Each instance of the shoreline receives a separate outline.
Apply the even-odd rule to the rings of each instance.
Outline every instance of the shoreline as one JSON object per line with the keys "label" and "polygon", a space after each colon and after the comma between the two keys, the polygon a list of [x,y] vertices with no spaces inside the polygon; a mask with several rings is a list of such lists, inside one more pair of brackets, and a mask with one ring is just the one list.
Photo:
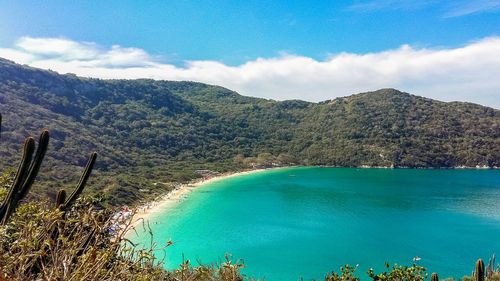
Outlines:
{"label": "shoreline", "polygon": [[149,202],[144,205],[137,207],[134,214],[130,225],[135,228],[144,222],[149,222],[151,215],[159,213],[169,206],[187,197],[190,192],[204,185],[209,184],[224,179],[266,171],[277,169],[289,168],[294,166],[288,166],[284,167],[265,168],[246,170],[221,174],[208,179],[201,179],[194,182],[193,183],[183,184],[157,199]]}
{"label": "shoreline", "polygon": [[[209,184],[223,179],[266,171],[277,169],[299,167],[303,166],[283,166],[285,167],[262,168],[245,170],[234,172],[229,172],[218,175],[208,179],[199,179],[194,182],[183,184],[163,195],[159,195],[160,198],[148,202],[135,208],[135,212],[132,218],[131,224],[132,228],[137,228],[143,221],[148,223],[150,216],[161,212],[166,208],[174,203],[186,198],[190,192],[206,184]],[[491,168],[481,167],[471,167],[457,166],[459,167],[439,168],[420,168],[421,169],[433,169],[482,170],[492,169],[493,170],[498,169],[498,167]],[[403,167],[377,167],[361,166],[352,168],[359,168],[363,169],[367,168],[390,169],[413,169],[411,168]],[[322,165],[312,166],[310,167],[336,168],[343,168],[341,167]],[[420,169],[418,168],[413,168],[414,169]]]}

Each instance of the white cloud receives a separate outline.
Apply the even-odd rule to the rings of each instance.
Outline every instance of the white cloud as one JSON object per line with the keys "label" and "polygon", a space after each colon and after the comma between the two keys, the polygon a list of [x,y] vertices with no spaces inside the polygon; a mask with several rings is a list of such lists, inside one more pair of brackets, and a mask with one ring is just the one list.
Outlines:
{"label": "white cloud", "polygon": [[261,58],[236,66],[229,66],[216,61],[186,61],[184,68],[165,63],[141,49],[116,46],[104,48],[94,43],[72,41],[65,39],[23,37],[11,48],[0,48],[0,56],[24,64],[65,73],[74,73],[81,76],[103,78],[146,78],[172,80],[188,80],[220,85],[245,95],[282,100],[287,99],[300,99],[312,101],[319,101],[366,91],[390,87],[406,91],[415,94],[446,101],[467,101],[500,108],[500,38],[494,37],[486,38],[459,48],[447,49],[417,49],[404,45],[397,49],[374,53],[362,54],[344,53],[331,55],[327,60],[319,61],[308,57],[284,54],[275,58]]}
{"label": "white cloud", "polygon": [[70,40],[57,38],[39,38],[23,37],[18,40],[16,45],[20,50],[40,56],[49,57],[57,57],[64,60],[81,59],[87,59],[85,58],[96,56],[99,52],[95,43],[79,42],[75,42]]}

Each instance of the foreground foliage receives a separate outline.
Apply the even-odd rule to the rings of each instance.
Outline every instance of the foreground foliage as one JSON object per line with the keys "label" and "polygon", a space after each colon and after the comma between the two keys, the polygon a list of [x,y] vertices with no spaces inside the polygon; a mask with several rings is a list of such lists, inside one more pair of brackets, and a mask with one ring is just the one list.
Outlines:
{"label": "foreground foliage", "polygon": [[[99,204],[100,198],[83,197],[79,199],[72,207],[64,212],[48,201],[23,204],[13,214],[7,224],[0,227],[0,280],[143,280],[244,280],[239,271],[243,266],[240,262],[233,262],[230,256],[226,256],[226,262],[217,265],[193,267],[188,260],[177,270],[169,272],[162,269],[162,260],[157,259],[158,251],[162,251],[172,243],[167,240],[163,246],[152,244],[145,248],[140,248],[129,242],[124,235],[130,228],[130,220],[115,231],[109,231],[116,228],[115,222],[110,219],[113,213]],[[4,186],[13,177],[6,175],[1,177],[0,186]]]}
{"label": "foreground foliage", "polygon": [[[411,266],[404,266],[395,264],[391,267],[388,263],[384,263],[387,270],[378,274],[375,274],[373,269],[369,269],[367,273],[371,280],[376,281],[422,281],[427,279],[428,275],[425,268],[414,264]],[[483,261],[479,259],[476,264],[476,269],[472,276],[465,276],[460,279],[460,281],[496,281],[500,280],[500,266],[499,264],[495,270],[495,255],[493,255],[493,262],[491,258],[486,273]],[[340,268],[341,275],[334,272],[329,273],[324,280],[327,281],[358,281],[361,279],[355,275],[357,267],[353,267],[346,265]],[[430,280],[433,281],[439,281],[439,277],[436,273],[432,273]],[[454,278],[445,278],[441,281],[454,281]]]}

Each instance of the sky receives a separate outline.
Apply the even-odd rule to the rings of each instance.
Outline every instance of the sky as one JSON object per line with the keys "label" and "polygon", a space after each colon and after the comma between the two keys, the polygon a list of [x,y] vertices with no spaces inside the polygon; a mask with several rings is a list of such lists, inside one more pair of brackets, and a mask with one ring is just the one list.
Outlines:
{"label": "sky", "polygon": [[152,0],[134,1],[120,0],[8,1],[0,0],[0,56],[20,63],[64,73],[74,73],[81,76],[103,78],[147,78],[169,80],[188,80],[220,85],[245,95],[279,100],[292,99],[320,101],[383,88],[394,88],[414,94],[445,101],[467,101],[500,108],[500,0],[409,1],[405,0],[298,1],[225,1]]}

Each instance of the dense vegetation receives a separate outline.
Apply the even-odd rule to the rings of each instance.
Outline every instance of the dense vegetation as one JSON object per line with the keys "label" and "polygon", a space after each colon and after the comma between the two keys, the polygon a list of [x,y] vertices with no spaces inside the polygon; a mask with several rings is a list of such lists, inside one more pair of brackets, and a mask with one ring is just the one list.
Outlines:
{"label": "dense vegetation", "polygon": [[35,135],[42,128],[49,128],[52,138],[44,164],[40,171],[41,184],[34,187],[40,191],[35,193],[55,197],[55,190],[76,181],[86,160],[86,153],[96,150],[100,154],[89,186],[90,190],[102,192],[111,204],[129,203],[167,189],[174,183],[198,177],[196,169],[209,169],[221,172],[274,163],[308,165],[410,167],[500,167],[500,110],[474,104],[457,102],[446,103],[387,89],[316,103],[293,100],[281,102],[242,96],[225,88],[198,83],[143,80],[105,80],[80,78],[70,74],[64,75],[20,65],[0,58],[0,108],[5,122],[0,141],[0,171],[17,164],[22,142],[27,135]]}
{"label": "dense vegetation", "polygon": [[[182,180],[195,176],[193,167],[224,167],[221,169],[237,169],[252,163],[263,165],[273,162],[310,164],[315,162],[339,165],[375,165],[383,164],[400,165],[402,152],[391,162],[369,162],[369,154],[342,160],[333,154],[321,155],[310,152],[329,152],[333,147],[334,134],[318,130],[344,127],[334,122],[330,124],[305,123],[321,115],[322,105],[337,104],[339,100],[318,105],[297,101],[283,103],[245,98],[231,92],[221,94],[221,103],[209,102],[221,93],[201,90],[212,86],[192,84],[196,91],[184,98],[164,88],[156,94],[169,93],[159,100],[151,101],[155,95],[141,94],[130,99],[124,98],[123,104],[110,102],[93,112],[100,113],[96,116],[86,111],[98,108],[102,100],[91,106],[92,100],[75,93],[72,102],[63,92],[71,88],[78,93],[77,83],[66,87],[57,82],[50,92],[45,92],[44,88],[31,87],[14,79],[0,85],[7,90],[0,98],[4,119],[16,121],[18,126],[6,125],[11,131],[2,138],[2,160],[15,161],[15,154],[8,149],[19,150],[13,142],[32,130],[33,126],[44,121],[61,129],[51,129],[55,139],[49,146],[49,132],[44,130],[40,136],[37,150],[34,138],[28,137],[23,148],[23,156],[17,171],[6,169],[0,179],[0,280],[244,280],[240,270],[245,265],[226,256],[226,261],[216,265],[193,267],[187,259],[175,271],[165,271],[155,252],[171,245],[169,240],[164,246],[152,244],[144,248],[134,245],[123,236],[130,226],[131,218],[117,226],[112,207],[104,208],[99,197],[76,198],[80,195],[95,162],[96,154],[92,153],[77,186],[67,199],[64,190],[59,189],[55,204],[47,200],[24,202],[39,170],[46,193],[51,193],[70,182],[84,162],[75,156],[83,149],[102,149],[107,158],[99,166],[98,180],[93,185],[106,187],[109,199],[113,200],[119,191],[150,183],[140,181],[141,176],[153,181],[157,175],[147,177],[147,169],[159,173],[173,173],[154,168],[153,162],[158,161],[179,174],[169,174],[173,179]],[[415,265],[408,267],[386,265],[388,271],[376,274],[370,269],[367,273],[372,280],[422,281],[428,277],[424,268]],[[474,277],[465,276],[462,280],[500,280],[500,266],[495,267],[494,256],[487,267],[478,259]],[[146,134],[155,128],[154,122],[171,122],[159,133],[174,125],[179,121],[176,142],[165,144],[163,138],[150,141],[156,136]],[[140,82],[89,80],[69,77],[89,87],[93,85],[124,84],[154,90],[155,82]],[[354,268],[347,265],[338,273],[332,272],[324,277],[324,281],[359,281]],[[484,142],[495,145],[499,111],[483,108],[487,112],[491,111],[494,115],[483,117],[480,122],[489,122],[493,137]],[[378,95],[400,96],[418,98],[391,90],[383,90],[364,99],[364,94],[351,97],[366,100]],[[128,111],[127,104],[135,104],[132,108],[141,109],[143,119],[119,122],[119,118],[125,119],[136,110]],[[234,126],[237,115],[245,111],[248,104],[253,104],[244,120]],[[26,68],[26,74],[30,71],[64,80],[63,76],[48,72]],[[311,143],[301,147],[295,147],[300,137],[313,136]],[[6,66],[0,77],[12,69],[23,70],[19,65],[2,61]],[[205,122],[216,127],[189,130],[189,125]],[[496,165],[497,153],[486,157],[488,166]],[[369,138],[364,128],[355,139]],[[39,77],[28,75],[27,81],[34,84]],[[234,142],[241,136],[248,136],[243,143]],[[150,125],[131,126],[136,122],[144,121]],[[276,110],[287,114],[277,116],[270,113]],[[211,155],[209,144],[220,154]],[[327,113],[325,118],[314,120],[325,122],[331,118]],[[275,121],[276,124],[259,124],[265,121]],[[437,275],[433,273],[430,280],[438,281]],[[64,141],[71,143],[75,147],[66,147]],[[419,155],[434,156],[418,150]],[[233,99],[248,100],[237,104]],[[164,100],[168,100],[167,105],[158,107]],[[111,187],[105,184],[115,182],[119,184]],[[186,110],[177,112],[176,105]],[[28,118],[21,119],[20,114],[27,114]],[[219,141],[224,150],[215,146]],[[339,120],[351,114],[343,113]],[[286,124],[294,126],[280,130]],[[179,166],[175,167],[173,161],[179,161]],[[348,161],[343,164],[330,161]],[[163,108],[168,112],[158,113]],[[256,135],[246,135],[250,131]]]}

